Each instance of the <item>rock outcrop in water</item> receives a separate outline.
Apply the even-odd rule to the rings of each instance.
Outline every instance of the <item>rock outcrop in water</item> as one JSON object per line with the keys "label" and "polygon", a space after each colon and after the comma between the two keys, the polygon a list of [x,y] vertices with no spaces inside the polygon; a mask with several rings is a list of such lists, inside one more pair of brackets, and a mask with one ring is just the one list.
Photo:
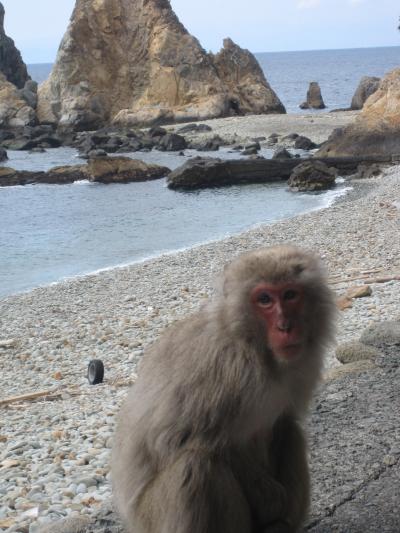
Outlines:
{"label": "rock outcrop in water", "polygon": [[5,75],[6,79],[18,88],[22,89],[27,81],[31,78],[28,75],[26,66],[22,59],[20,52],[15,46],[14,41],[6,35],[4,28],[4,23],[5,9],[0,1],[0,71]]}
{"label": "rock outcrop in water", "polygon": [[54,167],[47,171],[34,171],[16,170],[10,167],[0,166],[0,187],[33,184],[67,184],[82,180],[87,180],[106,184],[115,183],[121,184],[125,183],[146,181],[158,179],[165,176],[170,172],[169,168],[155,164],[145,162],[124,157],[100,157],[102,158],[90,159],[88,163],[84,165],[78,165]]}
{"label": "rock outcrop in water", "polygon": [[323,100],[320,87],[318,82],[310,82],[308,91],[307,92],[306,101],[298,106],[302,109],[323,109],[326,107]]}
{"label": "rock outcrop in water", "polygon": [[302,192],[307,191],[311,192],[325,190],[335,185],[335,181],[337,172],[335,168],[329,167],[323,162],[310,159],[310,160],[304,162],[295,167],[288,181],[288,187],[292,190]]}
{"label": "rock outcrop in water", "polygon": [[382,79],[376,92],[368,98],[359,116],[347,128],[335,130],[324,145],[317,153],[316,157],[337,156],[356,156],[360,155],[375,156],[382,156],[391,155],[400,156],[400,67],[390,72]]}
{"label": "rock outcrop in water", "polygon": [[55,123],[62,127],[77,130],[95,129],[108,123],[131,126],[195,120],[245,113],[285,113],[284,107],[266,81],[254,57],[228,40],[224,44],[224,48],[218,55],[207,54],[196,39],[187,32],[174,13],[168,0],[77,0],[68,29],[61,43],[55,66],[49,78],[39,89],[38,117],[41,122]]}

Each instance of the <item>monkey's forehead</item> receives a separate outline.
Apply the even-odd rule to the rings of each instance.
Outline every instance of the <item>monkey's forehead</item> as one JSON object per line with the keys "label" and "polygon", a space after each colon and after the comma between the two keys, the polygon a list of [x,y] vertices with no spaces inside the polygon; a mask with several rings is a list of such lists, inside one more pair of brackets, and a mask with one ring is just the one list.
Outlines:
{"label": "monkey's forehead", "polygon": [[228,278],[232,276],[244,280],[249,280],[252,278],[263,279],[273,283],[296,279],[299,280],[306,278],[308,273],[314,274],[319,268],[319,262],[315,255],[296,247],[290,246],[276,246],[274,247],[258,249],[238,257],[227,267],[225,272]]}

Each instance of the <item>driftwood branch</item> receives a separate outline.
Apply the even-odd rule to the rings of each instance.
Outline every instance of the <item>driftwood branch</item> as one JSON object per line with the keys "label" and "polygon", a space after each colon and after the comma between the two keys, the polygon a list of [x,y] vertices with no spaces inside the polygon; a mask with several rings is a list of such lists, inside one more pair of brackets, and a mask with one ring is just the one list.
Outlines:
{"label": "driftwood branch", "polygon": [[39,392],[30,393],[11,397],[0,400],[0,406],[8,405],[12,403],[24,401],[32,401],[41,398],[54,399],[60,397],[62,393],[57,393],[53,391],[37,391]]}
{"label": "driftwood branch", "polygon": [[366,284],[382,283],[386,283],[392,281],[400,280],[400,275],[390,275],[392,276],[387,276],[371,278],[367,276],[356,276],[348,278],[344,278],[332,280],[328,280],[330,284],[339,284],[354,281],[362,281]]}

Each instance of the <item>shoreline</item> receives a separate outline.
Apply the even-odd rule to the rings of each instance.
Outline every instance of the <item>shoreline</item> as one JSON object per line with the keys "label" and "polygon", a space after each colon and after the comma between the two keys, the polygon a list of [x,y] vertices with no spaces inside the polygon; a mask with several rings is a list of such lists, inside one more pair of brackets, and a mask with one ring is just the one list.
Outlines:
{"label": "shoreline", "polygon": [[[19,524],[20,529],[36,521],[45,522],[76,514],[95,514],[99,506],[111,498],[109,464],[115,416],[129,386],[135,379],[136,366],[145,348],[172,322],[196,310],[212,292],[214,279],[225,263],[239,253],[258,247],[284,242],[297,244],[320,252],[333,286],[339,296],[347,287],[364,283],[353,279],[363,272],[374,271],[380,275],[400,273],[400,165],[386,169],[383,177],[352,181],[353,190],[329,207],[249,230],[227,238],[132,265],[37,289],[0,300],[0,367],[2,398],[37,391],[51,391],[53,401],[19,402],[4,406],[0,429],[2,476],[0,480],[0,509],[4,508],[0,521],[7,519],[10,528]],[[398,319],[400,315],[399,299],[400,281],[371,284],[372,296],[353,301],[353,307],[339,313],[337,342],[357,339],[365,327],[376,321]],[[94,387],[87,384],[86,371],[89,359],[103,359],[106,368],[104,383]],[[332,348],[328,354],[327,368],[338,365]]]}

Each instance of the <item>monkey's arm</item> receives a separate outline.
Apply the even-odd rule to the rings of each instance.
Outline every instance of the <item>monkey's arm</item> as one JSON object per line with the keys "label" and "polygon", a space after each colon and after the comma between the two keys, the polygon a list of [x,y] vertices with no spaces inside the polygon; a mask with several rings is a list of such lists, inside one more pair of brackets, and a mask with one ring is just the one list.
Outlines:
{"label": "monkey's arm", "polygon": [[255,530],[262,532],[267,531],[269,526],[275,523],[283,518],[286,507],[286,494],[283,485],[276,480],[273,476],[269,464],[268,447],[266,444],[267,436],[263,434],[257,436],[243,448],[233,451],[232,456],[232,467],[235,475],[239,481],[251,509],[252,516],[255,524]]}
{"label": "monkey's arm", "polygon": [[307,449],[306,442],[303,431],[293,415],[284,415],[275,424],[270,450],[271,464],[275,464],[274,478],[285,488],[286,498],[286,506],[285,513],[283,518],[290,523],[296,532],[305,519],[309,508],[310,500],[310,482],[307,458]]}

